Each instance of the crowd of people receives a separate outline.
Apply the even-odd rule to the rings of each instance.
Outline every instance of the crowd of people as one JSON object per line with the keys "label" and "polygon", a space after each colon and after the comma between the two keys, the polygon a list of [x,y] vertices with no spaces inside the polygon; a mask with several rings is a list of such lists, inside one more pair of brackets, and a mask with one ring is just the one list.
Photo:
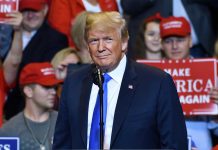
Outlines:
{"label": "crowd of people", "polygon": [[[218,143],[218,119],[217,115],[184,116],[176,88],[170,75],[156,68],[135,62],[139,59],[154,60],[175,60],[201,58],[218,58],[218,21],[216,17],[218,5],[216,0],[105,0],[19,0],[19,10],[6,13],[7,19],[0,24],[0,137],[20,137],[20,149],[100,149],[101,145],[105,149],[163,149],[192,150],[215,150]],[[104,91],[102,97],[108,101],[102,103],[107,106],[102,113],[107,115],[103,117],[103,123],[99,123],[99,118],[101,112],[97,106],[101,89]],[[218,85],[210,88],[208,94],[213,102],[218,104]],[[99,71],[99,83],[93,83],[94,73]],[[99,124],[103,126],[103,146],[100,142],[101,137]],[[188,149],[188,137],[191,137],[190,149]],[[98,120],[97,126],[93,120]],[[98,118],[94,118],[97,113]]]}

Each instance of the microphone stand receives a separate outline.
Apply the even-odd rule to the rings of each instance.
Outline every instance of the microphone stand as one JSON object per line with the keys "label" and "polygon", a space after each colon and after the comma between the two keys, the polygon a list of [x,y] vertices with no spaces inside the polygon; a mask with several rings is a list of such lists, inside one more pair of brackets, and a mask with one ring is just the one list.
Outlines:
{"label": "microphone stand", "polygon": [[100,106],[100,125],[99,123],[100,127],[100,149],[103,150],[104,138],[104,128],[103,115],[104,117],[103,112],[104,112],[103,109],[103,104],[104,106],[103,101],[103,92],[104,94],[103,87],[103,82],[105,82],[101,79],[103,79],[102,73],[100,69],[97,69],[98,76],[99,82],[99,90]]}
{"label": "microphone stand", "polygon": [[98,94],[100,95],[98,95],[100,99],[99,98],[100,102],[100,120],[99,124],[100,128],[100,149],[103,150],[104,138],[104,128],[103,115],[104,117],[103,111],[104,113],[103,108],[103,92],[104,94],[103,88],[104,78],[102,74],[102,72],[96,65],[96,67],[93,71],[93,75],[92,73],[93,79],[93,83],[97,85],[99,88],[99,92]]}

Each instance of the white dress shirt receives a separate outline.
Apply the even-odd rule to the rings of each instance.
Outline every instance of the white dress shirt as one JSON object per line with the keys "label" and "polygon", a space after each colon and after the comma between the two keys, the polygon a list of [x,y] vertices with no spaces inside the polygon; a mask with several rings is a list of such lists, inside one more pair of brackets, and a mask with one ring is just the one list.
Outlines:
{"label": "white dress shirt", "polygon": [[22,44],[23,48],[22,46],[23,50],[24,50],[32,38],[36,33],[36,31],[29,32],[23,31],[22,36]]}
{"label": "white dress shirt", "polygon": [[[113,124],[115,110],[117,102],[120,89],[124,73],[126,66],[127,59],[125,55],[124,55],[119,64],[113,71],[107,73],[111,76],[112,79],[108,82],[107,86],[108,86],[107,112],[105,129],[104,144],[104,149],[110,149],[111,136]],[[87,149],[89,149],[89,139],[91,127],[93,113],[99,89],[97,85],[93,84],[92,87],[89,104],[88,117],[88,121],[87,140]]]}

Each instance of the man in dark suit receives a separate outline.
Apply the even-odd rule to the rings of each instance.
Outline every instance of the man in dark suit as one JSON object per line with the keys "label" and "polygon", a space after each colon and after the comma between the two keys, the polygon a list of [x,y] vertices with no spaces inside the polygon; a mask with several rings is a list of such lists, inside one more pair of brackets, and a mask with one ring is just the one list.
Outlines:
{"label": "man in dark suit", "polygon": [[[46,19],[47,13],[49,8],[48,7],[47,0],[22,0],[19,4],[19,9],[22,13],[23,17],[22,26],[22,37],[23,51],[23,55],[19,69],[20,70],[26,65],[33,62],[46,62],[50,61],[57,52],[62,49],[68,47],[67,37],[63,34],[57,31],[51,27],[46,23]],[[24,99],[21,94],[17,83],[17,87],[9,93],[8,99],[5,105],[5,116],[7,120],[16,114],[24,108]]]}
{"label": "man in dark suit", "polygon": [[[53,145],[53,149],[99,149],[99,122],[97,124],[96,134],[93,137],[93,133],[96,116],[96,106],[99,88],[93,82],[93,68],[97,67],[103,72],[104,76],[110,76],[111,80],[107,81],[107,91],[103,85],[105,91],[103,100],[107,99],[107,102],[102,102],[107,105],[107,111],[102,114],[106,116],[106,120],[103,116],[104,123],[103,130],[104,136],[103,149],[166,149],[187,150],[187,136],[183,113],[178,97],[176,89],[172,79],[169,74],[154,68],[128,60],[125,54],[127,49],[128,37],[128,32],[125,25],[125,20],[116,12],[101,12],[87,15],[86,28],[86,39],[94,64],[83,67],[69,74],[64,82],[63,91],[60,102],[59,112],[55,130]],[[93,139],[97,142],[96,147],[93,146]],[[108,78],[104,78],[104,84]]]}
{"label": "man in dark suit", "polygon": [[123,6],[124,13],[130,16],[129,24],[130,40],[130,50],[128,53],[130,57],[137,58],[138,54],[137,50],[133,49],[135,42],[135,38],[138,33],[138,29],[141,22],[146,18],[153,15],[157,12],[160,12],[161,16],[165,17],[174,16],[182,16],[186,18],[191,23],[192,27],[192,33],[193,46],[191,49],[191,55],[195,57],[209,57],[213,56],[214,52],[214,44],[216,35],[215,33],[216,29],[216,25],[213,24],[215,20],[212,15],[212,9],[217,10],[218,4],[216,0],[133,0],[135,1],[129,0],[121,0],[122,8]]}
{"label": "man in dark suit", "polygon": [[22,23],[23,31],[23,49],[24,53],[23,54],[24,56],[22,60],[21,68],[27,64],[31,62],[43,62],[50,61],[57,52],[62,49],[68,47],[67,37],[63,34],[52,28],[46,21],[47,13],[49,8],[47,2],[47,0],[23,0],[21,1],[20,2],[20,8],[19,8],[22,13],[24,18]]}

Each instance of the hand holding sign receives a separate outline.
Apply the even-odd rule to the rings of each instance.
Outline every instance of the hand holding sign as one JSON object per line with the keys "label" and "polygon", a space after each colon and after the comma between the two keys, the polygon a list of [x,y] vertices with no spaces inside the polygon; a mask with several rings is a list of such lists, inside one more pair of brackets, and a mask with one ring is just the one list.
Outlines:
{"label": "hand holding sign", "polygon": [[215,87],[211,89],[208,93],[211,99],[214,103],[218,104],[218,88]]}
{"label": "hand holding sign", "polygon": [[8,13],[5,15],[9,18],[5,19],[5,22],[3,23],[11,25],[15,28],[13,29],[16,30],[20,29],[20,24],[21,26],[22,20],[23,18],[22,13],[18,12],[10,12],[12,13]]}

